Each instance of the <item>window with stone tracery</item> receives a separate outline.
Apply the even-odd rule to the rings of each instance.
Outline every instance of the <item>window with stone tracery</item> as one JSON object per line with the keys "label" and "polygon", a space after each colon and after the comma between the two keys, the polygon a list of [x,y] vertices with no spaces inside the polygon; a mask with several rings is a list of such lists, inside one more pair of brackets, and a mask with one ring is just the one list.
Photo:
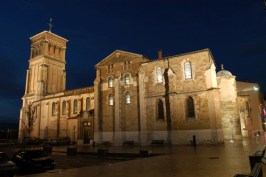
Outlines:
{"label": "window with stone tracery", "polygon": [[125,85],[129,85],[130,83],[130,75],[128,74],[126,74],[124,78],[125,80]]}
{"label": "window with stone tracery", "polygon": [[126,104],[130,104],[131,102],[131,95],[129,91],[128,90],[125,94]]}
{"label": "window with stone tracery", "polygon": [[156,71],[157,79],[157,83],[162,83],[163,81],[163,77],[162,68],[161,67],[157,67]]}
{"label": "window with stone tracery", "polygon": [[114,99],[112,94],[109,94],[108,97],[108,104],[110,105],[114,105]]}
{"label": "window with stone tracery", "polygon": [[187,63],[186,61],[184,65],[185,79],[192,79],[192,72],[191,63],[187,61]]}
{"label": "window with stone tracery", "polygon": [[109,88],[113,87],[113,79],[114,78],[110,77],[108,79],[108,86]]}

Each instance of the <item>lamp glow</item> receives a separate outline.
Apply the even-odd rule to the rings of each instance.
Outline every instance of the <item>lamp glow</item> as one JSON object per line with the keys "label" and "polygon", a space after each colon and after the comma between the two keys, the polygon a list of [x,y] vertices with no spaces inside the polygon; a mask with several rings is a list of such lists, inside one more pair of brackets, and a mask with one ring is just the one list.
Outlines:
{"label": "lamp glow", "polygon": [[258,87],[254,86],[253,89],[254,91],[258,91],[260,89]]}

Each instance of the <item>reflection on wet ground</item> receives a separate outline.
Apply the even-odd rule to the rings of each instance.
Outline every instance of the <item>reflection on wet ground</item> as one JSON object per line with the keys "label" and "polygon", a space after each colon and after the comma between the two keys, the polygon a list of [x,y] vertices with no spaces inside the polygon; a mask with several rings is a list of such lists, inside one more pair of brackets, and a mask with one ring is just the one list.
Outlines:
{"label": "reflection on wet ground", "polygon": [[[159,154],[163,154],[146,158],[141,157],[124,159],[120,158],[100,157],[88,155],[67,156],[66,151],[67,147],[54,147],[53,150],[52,157],[56,160],[57,164],[56,169],[42,173],[28,175],[32,177],[54,177],[58,176],[73,177],[81,177],[94,176],[109,177],[114,176],[118,177],[122,176],[133,177],[137,176],[142,177],[176,176],[183,177],[199,176],[210,177],[232,177],[238,173],[249,173],[250,171],[248,156],[253,153],[256,148],[261,144],[265,144],[265,141],[259,141],[245,139],[242,141],[235,141],[233,142],[227,141],[223,144],[217,145],[187,146],[169,146],[165,145],[161,146],[154,146],[140,147],[136,146],[132,147],[108,147],[108,153],[124,153],[139,154],[141,149],[146,148],[150,153]],[[78,147],[77,151],[88,153],[97,152],[97,148],[86,146]],[[266,174],[265,167],[264,165],[263,168],[264,174]]]}

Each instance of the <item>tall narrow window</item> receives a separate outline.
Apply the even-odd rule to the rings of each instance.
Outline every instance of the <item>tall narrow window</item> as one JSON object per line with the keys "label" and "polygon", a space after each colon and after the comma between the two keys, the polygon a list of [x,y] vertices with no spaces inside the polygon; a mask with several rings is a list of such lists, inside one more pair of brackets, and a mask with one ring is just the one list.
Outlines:
{"label": "tall narrow window", "polygon": [[113,72],[113,64],[109,65],[108,66],[107,72],[109,72],[107,73]]}
{"label": "tall narrow window", "polygon": [[128,74],[126,74],[124,78],[125,80],[125,85],[129,85],[130,81],[130,75]]}
{"label": "tall narrow window", "polygon": [[187,114],[188,118],[195,118],[194,103],[193,99],[190,95],[187,99]]}
{"label": "tall narrow window", "polygon": [[131,95],[129,91],[128,90],[125,94],[125,98],[126,104],[130,104],[131,102]]}
{"label": "tall narrow window", "polygon": [[78,103],[77,99],[74,100],[73,109],[73,113],[77,113],[78,111]]}
{"label": "tall narrow window", "polygon": [[55,109],[56,106],[54,101],[52,104],[52,116],[55,116],[56,108]]}
{"label": "tall narrow window", "polygon": [[130,61],[125,61],[124,64],[124,70],[130,69]]}
{"label": "tall narrow window", "polygon": [[159,99],[157,107],[157,119],[160,120],[164,120],[164,112],[163,101],[160,99]]}
{"label": "tall narrow window", "polygon": [[109,88],[113,87],[113,81],[112,77],[109,77],[108,80],[108,86]]}
{"label": "tall narrow window", "polygon": [[90,110],[90,106],[91,102],[90,97],[87,97],[86,100],[86,110],[89,111]]}
{"label": "tall narrow window", "polygon": [[62,104],[62,115],[65,115],[66,113],[66,101],[63,101]]}
{"label": "tall narrow window", "polygon": [[108,103],[109,105],[113,105],[114,103],[114,99],[112,94],[109,94],[108,97]]}
{"label": "tall narrow window", "polygon": [[191,63],[189,62],[185,62],[184,66],[185,78],[186,79],[192,79],[192,74]]}
{"label": "tall narrow window", "polygon": [[157,67],[156,71],[157,79],[157,83],[162,83],[163,81],[163,77],[162,68],[161,67]]}

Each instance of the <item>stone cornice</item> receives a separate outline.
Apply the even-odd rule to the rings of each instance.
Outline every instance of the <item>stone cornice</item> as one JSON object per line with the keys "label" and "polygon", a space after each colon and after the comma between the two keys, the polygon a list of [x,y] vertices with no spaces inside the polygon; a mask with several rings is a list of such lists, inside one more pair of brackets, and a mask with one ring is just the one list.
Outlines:
{"label": "stone cornice", "polygon": [[65,64],[66,64],[66,61],[58,58],[57,57],[53,57],[49,55],[41,55],[37,56],[28,60],[30,62],[41,59],[47,59],[47,58],[52,60],[58,62]]}
{"label": "stone cornice", "polygon": [[35,35],[30,38],[30,40],[33,40],[42,35],[50,35],[60,39],[66,42],[68,42],[68,40],[51,32],[45,30],[45,31],[42,32]]}

